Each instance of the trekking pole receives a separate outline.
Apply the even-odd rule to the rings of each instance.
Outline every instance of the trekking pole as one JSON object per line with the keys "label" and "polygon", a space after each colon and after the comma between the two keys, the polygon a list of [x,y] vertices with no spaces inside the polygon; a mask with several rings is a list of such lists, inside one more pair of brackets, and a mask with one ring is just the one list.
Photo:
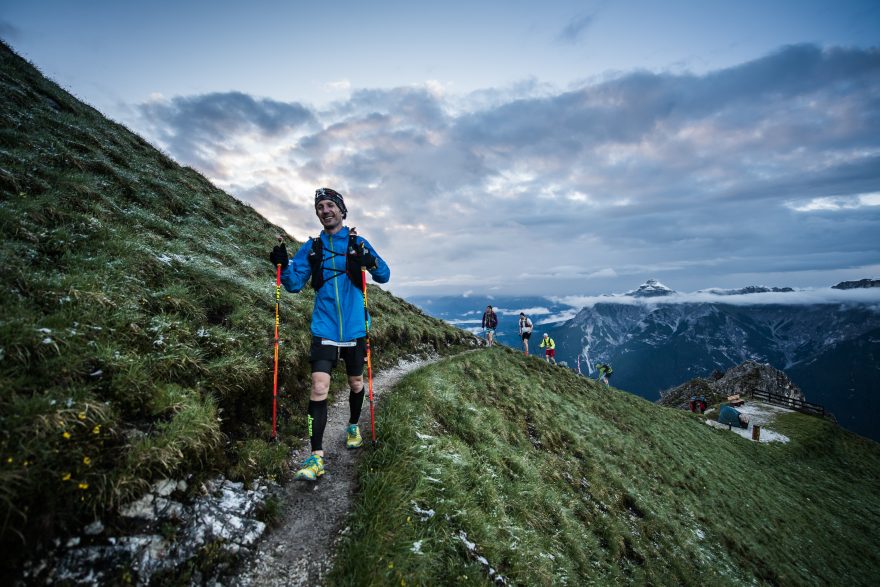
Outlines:
{"label": "trekking pole", "polygon": [[364,300],[365,332],[366,330],[366,357],[368,373],[368,379],[369,399],[372,443],[375,447],[376,441],[373,388],[371,360],[371,351],[369,329],[368,306],[367,284],[366,277],[366,268],[362,266],[362,277]]}
{"label": "trekking pole", "polygon": [[273,391],[272,424],[272,430],[271,441],[277,440],[277,400],[278,378],[279,339],[279,327],[280,321],[279,317],[280,295],[280,285],[281,265],[279,262],[276,267],[275,308],[274,354]]}

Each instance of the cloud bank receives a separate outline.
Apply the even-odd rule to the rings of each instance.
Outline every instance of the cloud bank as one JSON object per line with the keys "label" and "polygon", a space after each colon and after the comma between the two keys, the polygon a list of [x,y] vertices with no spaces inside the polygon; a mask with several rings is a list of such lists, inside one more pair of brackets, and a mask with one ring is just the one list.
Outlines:
{"label": "cloud bank", "polygon": [[[531,84],[455,97],[432,84],[388,89],[352,89],[348,98],[321,109],[233,92],[161,99],[142,105],[139,112],[151,138],[182,162],[198,168],[219,185],[302,238],[318,232],[310,201],[315,188],[325,184],[343,192],[350,211],[349,224],[357,227],[393,265],[392,290],[400,294],[480,292],[557,295],[621,291],[655,275],[694,290],[711,283],[730,288],[758,282],[784,286],[829,285],[839,280],[871,277],[880,252],[880,50],[789,46],[758,60],[701,75],[632,71],[558,91]],[[574,38],[590,25],[587,20],[571,24]]]}
{"label": "cloud bank", "polygon": [[825,304],[837,305],[848,304],[875,306],[880,312],[880,288],[841,290],[829,288],[798,290],[790,292],[777,292],[725,295],[703,291],[684,293],[677,292],[668,296],[649,298],[640,298],[622,295],[582,296],[564,296],[553,300],[580,309],[602,303],[609,303],[629,305],[646,305],[650,306],[689,303],[712,303],[742,306],[757,305],[802,305]]}

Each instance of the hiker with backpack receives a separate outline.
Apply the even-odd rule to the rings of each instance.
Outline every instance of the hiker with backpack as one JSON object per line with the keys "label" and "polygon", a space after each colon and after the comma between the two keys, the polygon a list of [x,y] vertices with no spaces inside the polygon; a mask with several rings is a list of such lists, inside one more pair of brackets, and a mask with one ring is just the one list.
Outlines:
{"label": "hiker with backpack", "polygon": [[609,378],[613,373],[613,369],[609,364],[603,363],[598,363],[596,366],[598,371],[597,380],[601,380],[605,385],[606,387],[609,386]]}
{"label": "hiker with backpack", "polygon": [[521,337],[524,351],[525,356],[529,355],[528,343],[533,329],[533,325],[530,319],[522,312],[520,312],[519,319],[519,333]]}
{"label": "hiker with backpack", "polygon": [[482,320],[482,328],[484,328],[486,332],[488,347],[492,347],[493,346],[495,330],[497,328],[498,318],[491,305],[489,305],[483,315]]}
{"label": "hiker with backpack", "polygon": [[342,195],[330,188],[319,188],[315,194],[315,212],[323,228],[319,236],[302,245],[291,260],[283,243],[275,247],[269,257],[274,266],[281,265],[281,282],[287,291],[294,293],[301,291],[310,280],[315,294],[310,331],[312,335],[309,360],[311,367],[311,391],[307,414],[311,448],[311,454],[301,465],[294,478],[314,481],[325,473],[324,463],[323,434],[326,427],[328,410],[327,401],[332,371],[340,359],[344,360],[350,389],[349,398],[350,416],[345,439],[346,448],[359,448],[363,443],[358,424],[364,397],[364,370],[368,316],[365,309],[363,269],[369,272],[377,283],[387,283],[390,277],[390,269],[367,241],[343,224],[348,212]]}
{"label": "hiker with backpack", "polygon": [[548,333],[544,333],[543,338],[540,344],[540,348],[545,348],[545,361],[551,362],[556,366],[555,351],[555,341],[549,337]]}

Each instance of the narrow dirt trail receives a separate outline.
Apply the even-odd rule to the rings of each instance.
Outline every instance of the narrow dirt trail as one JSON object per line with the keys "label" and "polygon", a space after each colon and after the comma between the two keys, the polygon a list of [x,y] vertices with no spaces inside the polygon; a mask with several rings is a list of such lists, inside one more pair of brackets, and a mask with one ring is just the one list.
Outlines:
{"label": "narrow dirt trail", "polygon": [[[335,547],[352,506],[356,484],[356,467],[359,454],[364,450],[370,450],[368,443],[370,437],[369,400],[365,398],[360,424],[365,446],[360,449],[350,450],[345,448],[345,431],[349,416],[348,393],[341,393],[328,411],[328,421],[324,436],[326,474],[316,482],[290,481],[282,488],[283,511],[281,524],[275,528],[257,545],[255,554],[242,563],[240,573],[234,580],[234,585],[268,587],[320,585],[333,562]],[[374,408],[378,410],[378,400],[406,374],[423,366],[438,361],[439,357],[401,361],[397,366],[378,373],[374,378]],[[298,465],[311,451],[307,439],[293,455],[293,462]]]}

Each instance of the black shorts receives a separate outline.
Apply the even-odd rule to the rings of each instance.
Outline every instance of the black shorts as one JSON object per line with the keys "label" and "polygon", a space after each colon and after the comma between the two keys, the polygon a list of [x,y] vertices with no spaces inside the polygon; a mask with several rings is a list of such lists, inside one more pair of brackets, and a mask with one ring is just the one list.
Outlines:
{"label": "black shorts", "polygon": [[530,339],[531,333],[532,332],[523,332],[521,336],[522,338],[522,340],[526,340]]}
{"label": "black shorts", "polygon": [[359,376],[363,374],[366,355],[366,341],[364,337],[357,339],[355,346],[347,347],[339,347],[331,345],[322,344],[322,339],[316,336],[312,336],[309,360],[311,364],[311,373],[320,372],[330,374],[340,358],[345,361],[347,376]]}

